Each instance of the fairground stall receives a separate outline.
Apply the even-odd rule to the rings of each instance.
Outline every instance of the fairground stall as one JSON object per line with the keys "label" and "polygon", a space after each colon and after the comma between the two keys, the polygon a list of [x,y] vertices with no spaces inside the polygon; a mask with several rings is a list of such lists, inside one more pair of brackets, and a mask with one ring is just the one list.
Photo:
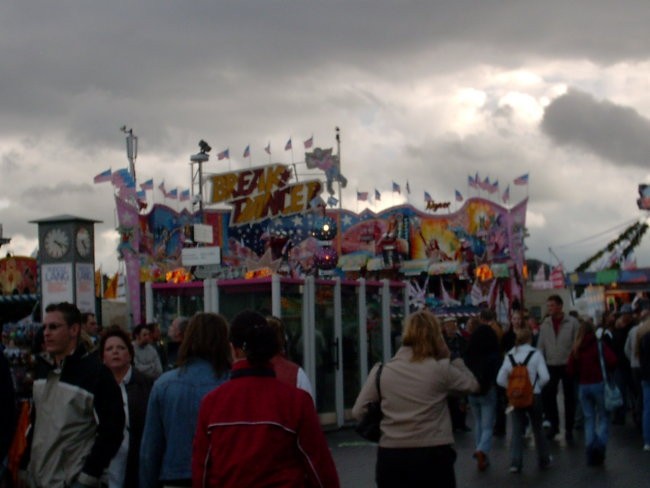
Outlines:
{"label": "fairground stall", "polygon": [[[279,316],[287,327],[289,358],[302,364],[315,388],[317,407],[325,423],[342,425],[370,368],[376,361],[388,359],[399,345],[403,318],[411,309],[427,307],[440,314],[475,313],[479,306],[492,306],[505,318],[512,303],[521,299],[525,269],[523,240],[527,199],[509,209],[484,198],[469,198],[453,213],[448,205],[428,202],[428,210],[419,210],[407,203],[375,213],[367,209],[359,212],[338,208],[330,179],[332,166],[327,177],[328,205],[321,197],[320,180],[296,181],[292,176],[292,168],[282,163],[206,176],[210,188],[209,208],[182,205],[168,200],[144,212],[143,206],[118,179],[116,198],[120,237],[119,251],[124,265],[131,322],[157,321],[164,329],[177,314],[188,315],[200,310],[220,312],[230,319],[245,308]],[[309,157],[334,158],[328,149]]]}

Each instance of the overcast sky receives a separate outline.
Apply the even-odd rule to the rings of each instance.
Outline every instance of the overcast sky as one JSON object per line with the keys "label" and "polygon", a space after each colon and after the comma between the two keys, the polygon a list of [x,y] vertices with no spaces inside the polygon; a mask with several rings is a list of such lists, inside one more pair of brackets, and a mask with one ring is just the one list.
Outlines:
{"label": "overcast sky", "polygon": [[[410,203],[424,209],[423,192],[428,191],[436,201],[453,201],[454,189],[468,197],[467,176],[477,173],[499,180],[501,191],[516,177],[529,172],[528,257],[551,261],[550,246],[570,270],[617,236],[629,224],[645,216],[636,207],[637,183],[650,181],[650,4],[647,0],[505,1],[432,0],[418,1],[170,1],[109,2],[5,0],[0,6],[0,222],[13,242],[1,250],[28,255],[37,247],[36,226],[28,221],[65,213],[98,219],[96,262],[107,271],[116,270],[114,203],[110,184],[94,185],[91,178],[111,166],[114,170],[127,165],[122,124],[133,128],[140,142],[137,170],[139,183],[153,176],[156,187],[164,179],[167,189],[190,187],[189,156],[198,150],[197,142],[204,138],[214,149],[207,173],[249,166],[241,154],[249,143],[254,166],[269,162],[263,149],[270,141],[274,162],[291,163],[291,152],[282,150],[291,136],[295,161],[302,161],[302,142],[313,134],[316,147],[333,147],[335,125],[341,128],[342,171],[350,183],[344,193],[344,206],[357,210],[356,191],[382,191],[382,202],[369,204],[376,211],[406,200],[390,191],[392,182],[411,185]],[[650,266],[650,235],[637,250],[638,265]],[[526,187],[510,187],[512,204],[526,197]],[[231,161],[217,161],[216,153],[230,147]]]}

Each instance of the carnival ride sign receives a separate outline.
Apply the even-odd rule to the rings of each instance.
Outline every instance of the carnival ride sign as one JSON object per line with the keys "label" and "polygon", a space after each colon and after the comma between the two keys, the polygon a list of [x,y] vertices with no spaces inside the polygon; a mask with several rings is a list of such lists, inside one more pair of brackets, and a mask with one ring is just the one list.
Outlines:
{"label": "carnival ride sign", "polygon": [[230,225],[235,226],[257,222],[269,218],[290,215],[303,212],[307,210],[311,201],[321,192],[321,183],[317,180],[311,180],[292,184],[288,184],[291,174],[291,169],[285,165],[279,164],[274,164],[266,166],[242,170],[234,172],[212,175],[208,178],[212,183],[212,192],[211,203],[227,203],[232,205]]}
{"label": "carnival ride sign", "polygon": [[427,202],[426,203],[426,210],[430,210],[434,212],[440,209],[449,209],[451,204],[451,202],[436,202],[432,200]]}

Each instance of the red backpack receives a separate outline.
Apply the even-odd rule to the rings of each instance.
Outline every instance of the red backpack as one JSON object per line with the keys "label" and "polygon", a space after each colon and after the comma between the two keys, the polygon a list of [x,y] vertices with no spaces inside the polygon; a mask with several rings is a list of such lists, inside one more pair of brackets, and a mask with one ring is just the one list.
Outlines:
{"label": "red backpack", "polygon": [[512,354],[507,354],[513,368],[508,380],[506,391],[508,400],[510,405],[515,408],[527,408],[532,406],[534,401],[534,387],[530,380],[527,364],[535,351],[530,351],[525,360],[521,363],[516,363]]}

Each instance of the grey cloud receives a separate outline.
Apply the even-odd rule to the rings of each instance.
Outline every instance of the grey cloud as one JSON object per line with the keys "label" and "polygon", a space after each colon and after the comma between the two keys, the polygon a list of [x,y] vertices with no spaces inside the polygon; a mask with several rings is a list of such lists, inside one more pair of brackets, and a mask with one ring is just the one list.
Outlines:
{"label": "grey cloud", "polygon": [[[274,156],[285,156],[282,146],[290,134],[296,147],[313,132],[321,147],[334,146],[333,127],[340,124],[343,131],[344,174],[350,178],[349,193],[354,191],[353,179],[374,186],[408,178],[414,190],[420,185],[449,199],[455,186],[464,186],[467,174],[506,178],[548,167],[549,148],[516,138],[518,121],[505,111],[486,113],[485,133],[462,138],[441,134],[419,145],[415,140],[406,147],[391,147],[390,132],[408,131],[408,124],[391,123],[407,109],[382,98],[385,89],[400,88],[419,77],[446,76],[451,82],[471,86],[473,80],[454,80],[454,74],[472,66],[514,67],[548,60],[581,59],[600,65],[649,58],[648,2],[633,0],[510,2],[457,0],[288,2],[243,0],[236,2],[145,0],[138,2],[37,1],[4,3],[0,9],[0,98],[3,102],[0,134],[24,147],[3,153],[0,163],[6,183],[2,186],[13,206],[0,212],[5,228],[34,230],[27,220],[63,213],[78,213],[104,220],[103,229],[113,226],[112,191],[90,185],[54,184],[61,179],[90,182],[94,173],[126,165],[123,135],[117,130],[123,123],[133,127],[140,140],[139,175],[177,178],[175,185],[188,180],[188,155],[196,151],[199,138],[207,139],[214,148],[208,171],[227,168],[231,162],[216,162],[216,152],[230,146],[233,167],[242,163],[242,148],[251,143],[254,165],[267,162],[261,148],[271,139]],[[551,170],[535,175],[530,191],[541,205],[563,197]],[[625,35],[607,36],[613,25],[625,24]]]}
{"label": "grey cloud", "polygon": [[[246,102],[246,93],[278,90],[290,80],[315,72],[337,74],[355,69],[394,79],[412,75],[417,65],[461,66],[478,61],[515,65],[531,52],[540,56],[589,58],[602,63],[645,56],[650,39],[645,3],[633,0],[611,3],[604,0],[589,2],[588,10],[578,2],[488,2],[464,0],[428,2],[311,2],[284,4],[277,2],[238,2],[234,3],[194,2],[188,5],[150,0],[128,4],[113,3],[101,4],[69,0],[64,8],[49,2],[15,2],[3,7],[0,34],[3,69],[0,93],[5,115],[2,130],[16,123],[35,130],[59,123],[74,141],[92,138],[95,143],[110,144],[101,138],[101,121],[116,122],[121,118],[141,126],[150,125],[157,142],[165,139],[167,128],[176,123],[191,132],[214,115],[238,116],[224,111],[233,100],[241,112],[265,110]],[[626,36],[602,36],[613,20],[626,16]]]}
{"label": "grey cloud", "polygon": [[7,175],[19,168],[20,156],[16,151],[10,151],[2,155],[0,162],[0,170],[3,175]]}
{"label": "grey cloud", "polygon": [[21,194],[21,198],[28,200],[35,199],[40,200],[44,200],[66,196],[90,195],[93,191],[92,185],[85,183],[75,183],[63,182],[52,186],[33,186],[25,189]]}
{"label": "grey cloud", "polygon": [[592,95],[571,89],[568,93],[557,98],[546,108],[541,125],[542,131],[558,144],[577,147],[589,151],[615,163],[632,166],[646,167],[650,148],[650,120],[640,115],[636,110],[609,102],[596,100]]}

